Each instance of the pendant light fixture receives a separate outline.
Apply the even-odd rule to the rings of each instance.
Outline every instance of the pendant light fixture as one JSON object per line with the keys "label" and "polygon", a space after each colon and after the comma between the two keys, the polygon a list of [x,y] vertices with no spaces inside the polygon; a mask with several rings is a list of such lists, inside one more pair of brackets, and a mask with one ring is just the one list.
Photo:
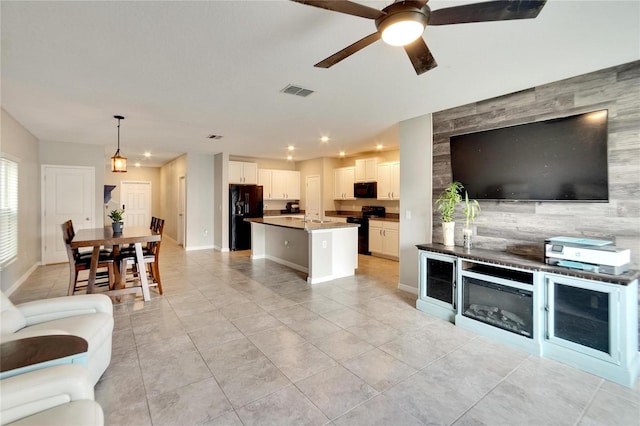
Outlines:
{"label": "pendant light fixture", "polygon": [[117,150],[115,154],[111,159],[111,164],[112,172],[126,172],[126,164],[127,158],[120,155],[120,120],[124,120],[124,116],[116,115],[114,116],[118,121],[118,141]]}

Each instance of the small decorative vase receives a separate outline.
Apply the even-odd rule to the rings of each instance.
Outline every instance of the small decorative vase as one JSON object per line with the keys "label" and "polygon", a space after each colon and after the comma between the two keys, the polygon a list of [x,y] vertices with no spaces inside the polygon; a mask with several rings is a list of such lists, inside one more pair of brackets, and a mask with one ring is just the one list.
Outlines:
{"label": "small decorative vase", "polygon": [[113,222],[112,224],[113,232],[116,233],[121,233],[122,231],[123,226],[123,222]]}
{"label": "small decorative vase", "polygon": [[473,234],[473,230],[470,228],[464,228],[463,231],[463,245],[465,249],[470,250],[472,247]]}
{"label": "small decorative vase", "polygon": [[444,245],[447,246],[454,246],[454,238],[455,222],[443,222],[442,224]]}

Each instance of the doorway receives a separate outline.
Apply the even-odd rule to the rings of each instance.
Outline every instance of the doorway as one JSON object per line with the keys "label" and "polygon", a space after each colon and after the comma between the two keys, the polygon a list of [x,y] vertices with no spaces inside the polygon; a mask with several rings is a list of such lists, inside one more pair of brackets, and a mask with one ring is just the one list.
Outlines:
{"label": "doorway", "polygon": [[177,242],[184,247],[186,243],[185,238],[186,233],[185,226],[186,194],[186,177],[182,175],[179,179],[178,209],[178,216],[177,221],[178,225],[177,234]]}
{"label": "doorway", "polygon": [[96,206],[95,187],[95,171],[94,167],[42,165],[42,180],[41,184],[42,200],[42,264],[66,262],[68,258],[62,235],[61,224],[68,220],[72,220],[75,230],[87,228],[92,228],[96,226],[95,211]]}
{"label": "doorway", "polygon": [[125,212],[124,221],[126,226],[131,227],[148,227],[151,221],[151,182],[139,181],[121,181],[120,205],[124,206]]}
{"label": "doorway", "polygon": [[306,216],[311,219],[320,219],[321,200],[320,175],[311,175],[306,177],[305,210]]}

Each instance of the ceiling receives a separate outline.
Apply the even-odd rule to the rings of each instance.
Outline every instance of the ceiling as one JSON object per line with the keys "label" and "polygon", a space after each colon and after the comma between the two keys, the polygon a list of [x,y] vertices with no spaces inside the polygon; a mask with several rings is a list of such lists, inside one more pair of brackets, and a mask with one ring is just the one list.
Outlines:
{"label": "ceiling", "polygon": [[[121,152],[132,162],[141,161],[143,165],[158,166],[183,153],[214,153],[226,151],[229,155],[286,159],[288,145],[294,145],[294,161],[338,154],[342,149],[348,154],[373,150],[376,143],[397,144],[392,131],[400,121],[475,101],[485,99],[640,59],[640,1],[549,0],[537,19],[429,27],[423,36],[440,66],[417,77],[403,49],[389,46],[379,41],[329,69],[313,68],[313,64],[376,30],[373,21],[282,0],[242,1],[104,1],[1,1],[1,83],[2,107],[42,142],[72,142],[104,146],[106,160],[115,152],[117,138],[117,122],[112,115],[126,116],[121,125]],[[280,93],[289,83],[316,91],[306,98]],[[432,0],[429,4],[432,10],[471,2]],[[381,9],[391,1],[361,1],[367,5]],[[221,140],[207,139],[210,134],[223,135]],[[330,142],[320,142],[320,136],[330,136]]]}

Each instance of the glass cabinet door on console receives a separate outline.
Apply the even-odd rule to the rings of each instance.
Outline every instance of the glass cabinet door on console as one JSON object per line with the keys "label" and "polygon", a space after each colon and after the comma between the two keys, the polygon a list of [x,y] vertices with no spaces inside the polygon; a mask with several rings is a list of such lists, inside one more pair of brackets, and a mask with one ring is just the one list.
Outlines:
{"label": "glass cabinet door on console", "polygon": [[619,297],[619,286],[567,277],[550,275],[546,277],[546,339],[552,343],[587,354],[593,357],[616,363],[619,363],[619,327],[618,323]]}
{"label": "glass cabinet door on console", "polygon": [[453,321],[456,311],[456,257],[422,251],[419,251],[419,298],[416,303],[416,307],[421,310],[432,314],[446,320]]}

